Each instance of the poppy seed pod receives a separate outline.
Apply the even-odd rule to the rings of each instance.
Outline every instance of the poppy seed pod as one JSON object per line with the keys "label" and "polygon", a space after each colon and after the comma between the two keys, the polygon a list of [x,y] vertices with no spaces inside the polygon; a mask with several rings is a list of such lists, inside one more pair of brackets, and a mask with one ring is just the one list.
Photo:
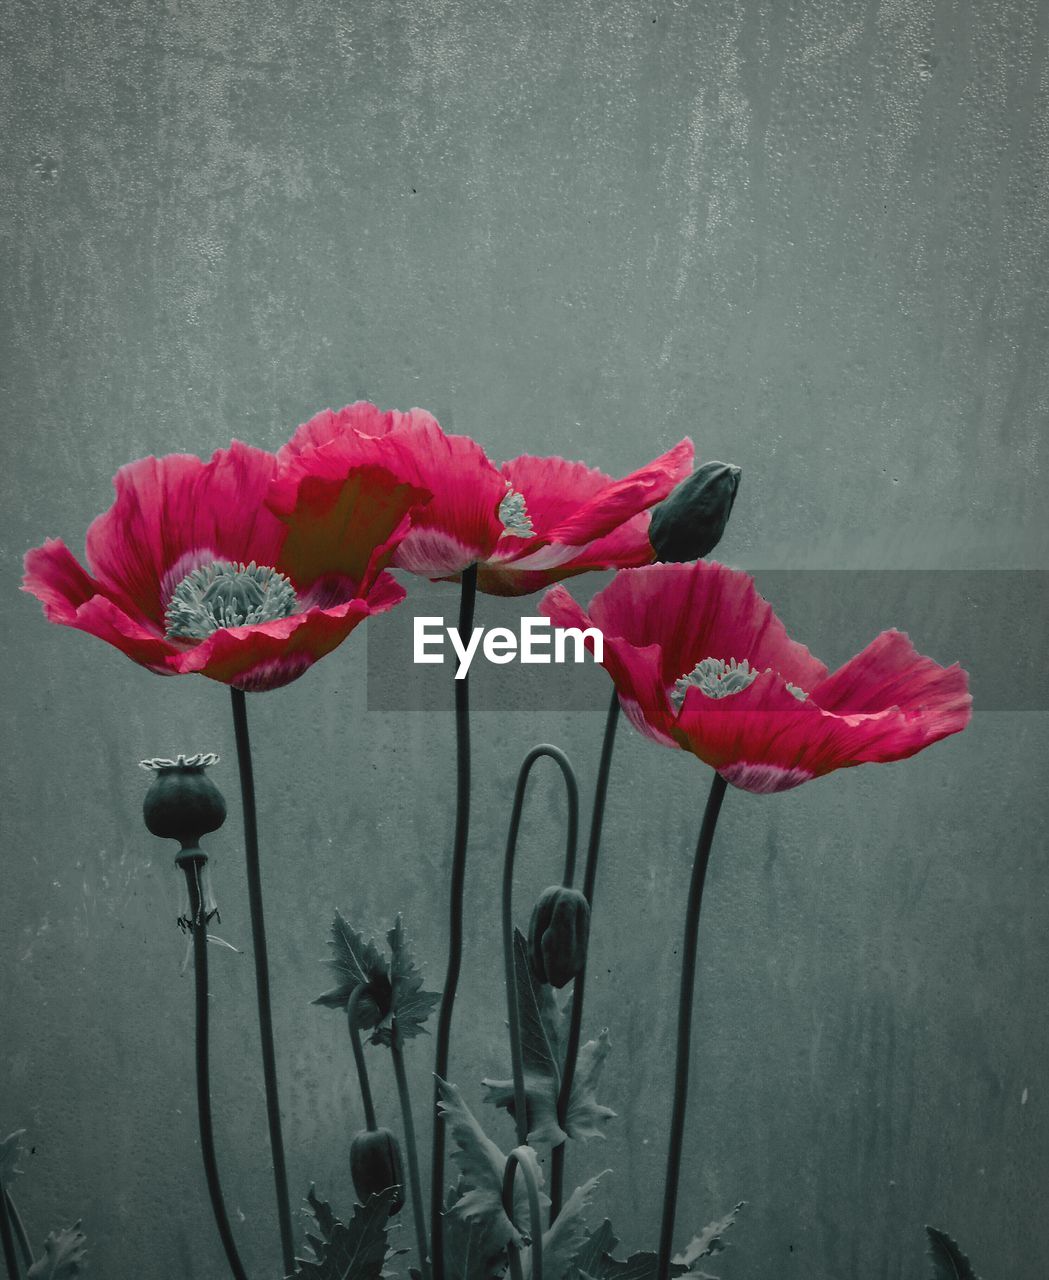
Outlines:
{"label": "poppy seed pod", "polygon": [[403,1166],[398,1142],[390,1130],[383,1128],[359,1131],[352,1140],[350,1150],[350,1163],[352,1180],[357,1195],[363,1205],[373,1195],[379,1194],[395,1186],[397,1191],[389,1209],[391,1215],[396,1214],[405,1204],[403,1191],[404,1183]]}
{"label": "poppy seed pod", "polygon": [[717,546],[723,536],[740,482],[741,469],[734,465],[713,461],[702,465],[675,488],[664,501],[653,508],[649,532],[649,539],[659,561],[666,562],[689,562],[705,557]]}
{"label": "poppy seed pod", "polygon": [[226,808],[224,798],[205,772],[207,766],[217,762],[218,757],[210,752],[187,757],[180,754],[176,760],[156,759],[141,762],[141,766],[156,775],[143,800],[144,820],[149,831],[158,837],[176,839],[185,848],[195,848],[202,836],[218,829],[225,822]]}
{"label": "poppy seed pod", "polygon": [[533,910],[529,928],[529,958],[534,975],[541,982],[561,989],[585,967],[590,921],[590,907],[584,895],[577,890],[554,884],[542,892]]}

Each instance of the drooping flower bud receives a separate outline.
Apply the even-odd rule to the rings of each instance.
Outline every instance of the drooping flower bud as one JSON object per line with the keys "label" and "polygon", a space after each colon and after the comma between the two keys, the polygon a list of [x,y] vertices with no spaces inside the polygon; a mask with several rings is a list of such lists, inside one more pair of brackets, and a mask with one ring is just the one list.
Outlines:
{"label": "drooping flower bud", "polygon": [[359,1131],[351,1141],[350,1162],[352,1181],[359,1200],[364,1205],[372,1195],[381,1193],[392,1187],[398,1188],[389,1210],[390,1215],[396,1214],[405,1204],[403,1166],[399,1145],[391,1131],[385,1128]]}
{"label": "drooping flower bud", "polygon": [[532,913],[528,936],[530,964],[536,979],[560,989],[579,974],[585,966],[590,922],[590,906],[581,891],[554,884],[544,890],[537,901]]}
{"label": "drooping flower bud", "polygon": [[705,557],[718,545],[724,533],[740,482],[741,468],[712,460],[702,465],[673,489],[669,495],[652,509],[649,539],[659,562],[689,562]]}
{"label": "drooping flower bud", "polygon": [[224,798],[205,772],[206,767],[217,762],[218,757],[210,752],[187,757],[180,754],[176,760],[154,759],[141,762],[141,767],[154,772],[155,777],[143,800],[143,814],[147,828],[158,837],[176,839],[186,849],[196,848],[202,836],[220,828],[227,816]]}

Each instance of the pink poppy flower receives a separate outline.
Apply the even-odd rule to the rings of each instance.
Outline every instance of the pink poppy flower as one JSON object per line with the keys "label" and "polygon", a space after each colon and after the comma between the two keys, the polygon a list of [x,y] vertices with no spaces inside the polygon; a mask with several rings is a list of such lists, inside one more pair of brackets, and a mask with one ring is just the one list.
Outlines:
{"label": "pink poppy flower", "polygon": [[404,590],[383,569],[410,524],[410,512],[430,494],[390,471],[372,466],[344,469],[337,482],[314,477],[275,492],[279,463],[271,453],[236,442],[206,462],[188,454],[142,459],[121,468],[114,480],[116,499],[111,508],[92,522],[86,537],[87,572],[60,539],[50,539],[26,555],[23,588],[42,601],[47,619],[99,636],[151,671],[167,675],[197,672],[246,691],[271,689],[292,681],[340,643],[367,616],[388,610],[404,598]]}
{"label": "pink poppy flower", "polygon": [[972,713],[967,675],[957,664],[946,668],[917,653],[904,633],[888,630],[833,674],[802,645],[792,640],[749,576],[711,561],[688,564],[664,564],[623,571],[583,610],[561,586],[548,592],[539,607],[557,626],[596,627],[603,633],[603,663],[616,684],[624,713],[640,731],[657,742],[691,751],[738,788],[757,792],[778,792],[844,767],[902,759],[967,726]]}
{"label": "pink poppy flower", "polygon": [[433,578],[454,579],[469,565],[478,564],[478,588],[493,595],[522,595],[581,572],[649,563],[655,556],[648,539],[648,509],[663,499],[692,468],[693,446],[687,439],[637,471],[618,481],[584,465],[557,458],[519,457],[497,468],[473,439],[445,434],[432,416],[420,409],[384,412],[368,402],[357,402],[338,411],[325,410],[300,427],[279,455],[289,478],[310,474],[333,475],[349,461],[385,462],[435,494],[433,500],[413,518],[413,528],[396,550],[393,565]]}

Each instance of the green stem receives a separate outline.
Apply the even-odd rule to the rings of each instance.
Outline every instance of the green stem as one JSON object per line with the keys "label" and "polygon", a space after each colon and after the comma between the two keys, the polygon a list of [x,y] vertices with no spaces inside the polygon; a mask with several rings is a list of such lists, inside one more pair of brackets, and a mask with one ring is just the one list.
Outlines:
{"label": "green stem", "polygon": [[242,797],[247,879],[251,924],[261,1051],[268,1125],[282,1254],[285,1274],[290,1276],[295,1270],[294,1243],[277,1079],[273,1032],[269,970],[258,842],[255,788],[244,690],[231,687],[230,691]]}
{"label": "green stem", "polygon": [[362,1099],[365,1115],[365,1124],[368,1131],[375,1132],[377,1124],[367,1067],[357,1023],[357,1010],[359,1003],[367,988],[366,983],[359,983],[352,993],[347,1006],[348,1027]]}
{"label": "green stem", "polygon": [[528,753],[519,769],[512,807],[504,860],[502,892],[502,925],[504,964],[514,1093],[514,1114],[518,1144],[527,1144],[528,1124],[514,956],[512,900],[514,862],[527,783],[532,769],[540,758],[552,758],[561,770],[568,792],[568,832],[566,844],[564,882],[569,887],[574,876],[578,830],[578,785],[574,771],[565,753],[555,746],[541,743]]}
{"label": "green stem", "polygon": [[[583,893],[592,911],[603,825],[605,804],[620,707],[618,692],[613,688],[607,714],[595,790],[586,862],[584,872]],[[557,1107],[558,1124],[564,1130],[566,1124],[581,1038],[582,1020],[585,996],[586,966],[574,979],[569,1031]],[[564,1186],[564,1171],[567,1143],[562,1143],[551,1150],[550,1221],[556,1220],[563,1202]]]}
{"label": "green stem", "polygon": [[8,1209],[6,1190],[0,1197],[0,1241],[2,1247],[9,1280],[20,1280],[21,1276],[17,1255],[11,1219]]}
{"label": "green stem", "polygon": [[[436,1035],[431,1185],[431,1257],[436,1280],[444,1280],[443,1229],[443,1195],[446,1134],[437,1107],[440,1097],[438,1081],[448,1078],[451,1022],[462,959],[465,870],[469,830],[471,781],[470,754],[469,689],[468,674],[455,683],[456,754],[456,810],[451,873],[448,960]],[[472,632],[476,597],[477,565],[472,565],[462,572],[458,628],[460,636],[468,640]]]}
{"label": "green stem", "polygon": [[657,1280],[668,1280],[670,1267],[687,1103],[692,1019],[699,922],[704,885],[717,821],[727,784],[722,776],[716,772],[709,791],[697,844],[686,910],[678,1019],[674,1089],[670,1125],[662,1222],[657,1267]]}
{"label": "green stem", "polygon": [[406,1155],[419,1261],[419,1267],[423,1280],[431,1280],[431,1271],[427,1251],[427,1234],[424,1212],[418,1153],[409,1089],[404,1061],[401,1037],[394,1017],[392,1023],[390,1044],[402,1116]]}
{"label": "green stem", "polygon": [[[521,1171],[525,1179],[529,1203],[531,1243],[531,1257],[530,1280],[543,1280],[543,1229],[538,1186],[533,1165],[534,1154],[530,1148],[522,1144],[509,1153],[504,1172],[502,1187],[502,1198],[504,1211],[509,1219],[514,1224],[514,1186],[517,1170]],[[511,1280],[523,1280],[519,1248],[512,1241],[507,1244]]]}
{"label": "green stem", "polygon": [[248,1280],[235,1244],[221,1188],[215,1148],[210,1087],[207,922],[207,914],[201,891],[201,875],[207,858],[200,850],[184,849],[175,860],[185,874],[189,899],[189,926],[192,936],[194,963],[196,1038],[195,1051],[198,1119],[200,1142],[206,1181],[215,1221],[231,1272],[236,1280]]}

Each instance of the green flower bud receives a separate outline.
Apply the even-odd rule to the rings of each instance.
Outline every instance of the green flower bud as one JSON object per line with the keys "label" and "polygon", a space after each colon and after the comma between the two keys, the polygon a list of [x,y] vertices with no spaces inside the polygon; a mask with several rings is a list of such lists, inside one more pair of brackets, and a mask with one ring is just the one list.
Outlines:
{"label": "green flower bud", "polygon": [[398,1213],[405,1203],[403,1165],[398,1142],[390,1130],[383,1128],[359,1131],[351,1141],[350,1162],[352,1181],[359,1200],[363,1205],[372,1196],[393,1187],[398,1188],[389,1211],[391,1215]]}
{"label": "green flower bud", "polygon": [[590,921],[590,907],[584,895],[577,890],[555,884],[544,890],[537,901],[531,917],[528,941],[531,967],[537,980],[561,989],[585,967]]}
{"label": "green flower bud", "polygon": [[705,557],[718,545],[724,533],[740,482],[741,468],[729,464],[713,461],[702,465],[682,482],[660,503],[653,508],[648,538],[660,562],[689,562]]}

